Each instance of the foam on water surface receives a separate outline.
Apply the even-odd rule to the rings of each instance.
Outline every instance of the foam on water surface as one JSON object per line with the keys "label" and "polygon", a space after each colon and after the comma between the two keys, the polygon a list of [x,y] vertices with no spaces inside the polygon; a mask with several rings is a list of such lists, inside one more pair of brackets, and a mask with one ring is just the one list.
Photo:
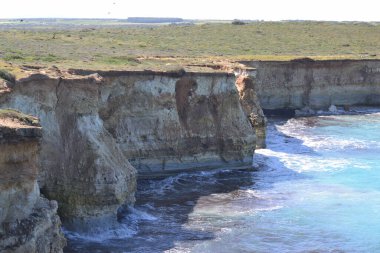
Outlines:
{"label": "foam on water surface", "polygon": [[136,207],[124,212],[122,222],[129,237],[106,236],[103,241],[95,243],[85,239],[70,241],[69,252],[215,252],[380,252],[380,179],[380,114],[375,110],[366,110],[357,115],[335,115],[283,120],[270,120],[268,128],[268,148],[255,151],[253,171],[231,170],[217,170],[206,172],[186,173],[160,180],[148,180],[139,182]]}

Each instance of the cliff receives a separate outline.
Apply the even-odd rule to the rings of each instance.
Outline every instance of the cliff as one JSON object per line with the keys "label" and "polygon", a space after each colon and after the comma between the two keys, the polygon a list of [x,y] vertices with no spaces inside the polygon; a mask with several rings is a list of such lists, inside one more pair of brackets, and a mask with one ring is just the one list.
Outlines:
{"label": "cliff", "polygon": [[25,113],[37,116],[41,120],[42,134],[38,179],[41,192],[49,199],[56,199],[59,204],[59,213],[68,229],[88,229],[95,225],[99,227],[116,222],[118,207],[133,204],[137,176],[144,178],[159,177],[183,171],[227,167],[250,167],[255,147],[265,147],[265,130],[266,120],[261,107],[271,110],[282,109],[294,110],[309,107],[315,109],[325,109],[332,105],[380,105],[380,73],[379,61],[315,61],[307,59],[286,62],[243,62],[249,67],[237,71],[237,77],[231,73],[218,71],[205,72],[109,71],[94,71],[78,70],[62,71],[55,68],[33,70],[27,76],[11,84],[3,82],[0,86],[0,106],[4,108],[15,108]]}
{"label": "cliff", "polygon": [[257,86],[253,80],[246,75],[239,75],[236,81],[236,86],[239,93],[239,98],[243,109],[248,117],[251,124],[255,131],[257,140],[256,143],[256,148],[266,148],[266,118],[261,107],[256,91],[257,90]]}
{"label": "cliff", "polygon": [[263,109],[300,109],[305,107],[309,107],[313,109],[326,109],[331,105],[380,105],[380,60],[336,60],[316,61],[306,58],[302,59],[282,62],[278,61],[255,61],[241,62],[249,66],[257,69],[256,77],[254,78],[257,85],[257,92]]}
{"label": "cliff", "polygon": [[104,75],[104,82],[109,84],[102,91],[105,103],[100,109],[100,116],[104,122],[105,127],[112,135],[141,177],[163,176],[179,171],[229,166],[246,166],[251,164],[255,143],[255,134],[241,105],[235,83],[236,78],[232,74],[222,73],[188,73],[182,76],[173,76],[158,73],[154,74],[110,76]]}
{"label": "cliff", "polygon": [[37,119],[12,110],[0,110],[0,252],[36,252],[40,253],[55,252],[62,252],[65,241],[60,230],[60,220],[57,214],[57,203],[41,197],[37,181],[38,170],[37,157],[39,146],[39,142],[42,132]]}
{"label": "cliff", "polygon": [[[235,167],[250,166],[256,142],[253,118],[259,102],[251,106],[242,106],[242,100],[251,103],[255,98],[251,96],[246,100],[240,96],[235,83],[236,79],[233,74],[219,72],[199,73],[138,71],[100,71],[96,73],[88,71],[74,71],[62,72],[56,69],[34,71],[27,78],[19,79],[0,99],[0,107],[10,107],[38,117],[43,128],[41,150],[39,182],[43,194],[59,202],[59,213],[68,229],[85,229],[94,225],[99,227],[116,221],[117,210],[122,204],[133,204],[137,173],[142,177],[150,177],[163,176],[180,171],[231,166]],[[247,86],[247,91],[253,88]]]}
{"label": "cliff", "polygon": [[134,202],[135,176],[135,171],[119,148],[109,132],[105,129],[98,113],[101,101],[100,90],[102,83],[98,76],[74,77],[62,78],[59,72],[51,72],[50,76],[38,73],[18,81],[14,86],[12,91],[1,97],[3,106],[17,109],[23,112],[39,117],[43,130],[41,146],[40,167],[43,168],[39,176],[40,189],[48,198],[57,200],[59,204],[59,213],[65,222],[67,227],[85,227],[94,223],[100,225],[116,220],[117,208],[124,203],[130,203]]}

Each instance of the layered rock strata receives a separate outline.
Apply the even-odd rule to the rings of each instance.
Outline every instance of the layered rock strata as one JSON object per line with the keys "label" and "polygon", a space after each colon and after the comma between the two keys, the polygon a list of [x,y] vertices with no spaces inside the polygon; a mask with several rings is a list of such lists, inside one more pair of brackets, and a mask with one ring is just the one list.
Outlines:
{"label": "layered rock strata", "polygon": [[38,167],[37,157],[39,148],[39,140],[42,133],[36,118],[31,117],[12,110],[0,110],[0,252],[12,252],[45,253],[62,252],[65,241],[61,232],[60,227],[61,222],[57,214],[57,202],[48,200],[40,195],[39,187],[37,183]]}
{"label": "layered rock strata", "polygon": [[380,105],[380,60],[335,60],[315,61],[307,58],[290,61],[257,61],[243,62],[248,66],[256,68],[257,72],[255,79],[257,86],[257,91],[260,102],[263,109],[300,109],[304,108],[319,109],[326,109],[333,105],[345,106],[356,105]]}
{"label": "layered rock strata", "polygon": [[62,78],[58,72],[57,75],[34,74],[17,82],[11,92],[2,97],[1,105],[16,108],[21,111],[39,117],[43,128],[43,136],[41,146],[40,167],[43,168],[39,176],[41,191],[50,199],[56,199],[59,203],[59,213],[67,228],[85,228],[88,224],[91,228],[92,224],[102,225],[116,220],[117,210],[121,204],[133,203],[136,182],[134,169],[123,154],[112,135],[104,128],[103,121],[99,116],[98,112],[102,103],[101,94],[102,81],[98,76],[74,77]]}
{"label": "layered rock strata", "polygon": [[114,77],[105,75],[104,82],[111,85],[105,86],[102,93],[106,103],[100,110],[100,116],[103,120],[106,128],[112,135],[134,167],[138,170],[140,177],[163,176],[180,171],[231,166],[246,166],[251,164],[255,143],[255,134],[241,105],[235,83],[235,78],[232,74],[222,73],[188,73],[182,76],[174,77],[166,74],[142,75],[127,75]]}
{"label": "layered rock strata", "polygon": [[255,131],[251,128],[256,124],[251,114],[256,113],[255,106],[242,106],[243,100],[247,104],[253,101],[250,96],[239,99],[239,93],[235,85],[235,76],[228,73],[175,73],[144,71],[113,71],[93,73],[84,71],[69,72],[63,73],[58,71],[50,74],[38,73],[17,81],[12,90],[0,98],[0,106],[11,107],[39,117],[43,128],[40,165],[43,169],[38,177],[42,191],[49,199],[56,199],[59,204],[59,212],[67,228],[77,228],[95,224],[100,225],[116,220],[117,209],[120,205],[133,203],[137,171],[141,177],[165,176],[175,172],[205,168],[250,166],[256,142]]}

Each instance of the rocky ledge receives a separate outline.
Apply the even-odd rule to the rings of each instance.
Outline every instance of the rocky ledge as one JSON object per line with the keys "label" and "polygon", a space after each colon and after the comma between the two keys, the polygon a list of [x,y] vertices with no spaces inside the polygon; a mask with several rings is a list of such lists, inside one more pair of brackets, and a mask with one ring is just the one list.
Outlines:
{"label": "rocky ledge", "polygon": [[65,244],[65,240],[60,229],[60,220],[57,214],[57,202],[48,200],[40,195],[37,179],[39,169],[37,159],[39,148],[39,141],[42,135],[42,130],[37,119],[13,110],[0,110],[0,252],[32,252],[45,253],[62,252],[62,249]]}

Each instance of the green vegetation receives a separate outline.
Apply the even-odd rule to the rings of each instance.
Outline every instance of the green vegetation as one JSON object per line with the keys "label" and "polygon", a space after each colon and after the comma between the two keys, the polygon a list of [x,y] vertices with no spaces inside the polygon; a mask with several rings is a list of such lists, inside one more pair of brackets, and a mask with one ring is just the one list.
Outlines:
{"label": "green vegetation", "polygon": [[55,65],[59,67],[88,68],[100,68],[104,69],[115,68],[147,68],[170,65],[195,64],[226,60],[232,61],[239,60],[288,60],[296,58],[307,57],[315,59],[380,59],[380,23],[296,22],[254,22],[243,25],[234,25],[230,23],[207,23],[191,25],[133,25],[120,22],[116,25],[117,21],[113,20],[111,25],[100,20],[87,21],[86,25],[82,25],[69,20],[70,24],[60,25],[56,23],[40,25],[38,23],[29,26],[27,21],[17,24],[0,24],[0,60],[21,65]]}
{"label": "green vegetation", "polygon": [[141,63],[140,62],[139,60],[133,57],[125,56],[116,56],[112,57],[106,57],[100,58],[100,61],[106,64],[115,65],[125,65],[136,66]]}
{"label": "green vegetation", "polygon": [[11,109],[0,109],[0,119],[9,119],[16,120],[22,123],[33,126],[39,126],[39,122],[38,118],[28,115],[24,114],[19,111]]}

